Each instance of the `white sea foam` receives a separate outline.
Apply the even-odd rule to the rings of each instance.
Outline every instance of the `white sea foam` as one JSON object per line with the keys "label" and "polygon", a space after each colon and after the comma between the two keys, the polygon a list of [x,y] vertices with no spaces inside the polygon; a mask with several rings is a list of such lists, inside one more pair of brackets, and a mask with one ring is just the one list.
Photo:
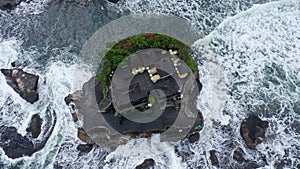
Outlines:
{"label": "white sea foam", "polygon": [[[131,140],[125,145],[118,146],[116,150],[109,154],[106,158],[107,165],[103,167],[106,168],[133,168],[138,165],[142,163],[144,159],[148,159],[150,158],[154,160],[158,166],[166,168],[186,168],[185,164],[181,163],[181,159],[177,156],[174,150],[174,146],[169,143],[160,141],[160,136],[157,134],[152,136],[150,140],[144,138]],[[115,161],[112,163],[108,161]]]}
{"label": "white sea foam", "polygon": [[[299,157],[300,152],[292,147],[300,147],[300,135],[291,126],[293,121],[299,121],[299,114],[293,109],[293,105],[299,103],[300,96],[299,89],[299,78],[294,78],[300,70],[300,29],[299,31],[300,18],[299,1],[284,1],[260,5],[256,5],[250,9],[226,20],[221,24],[208,36],[193,45],[199,50],[200,58],[203,62],[204,68],[213,63],[212,58],[217,58],[219,65],[223,68],[226,85],[228,89],[228,99],[224,111],[232,117],[232,125],[239,122],[249,114],[253,113],[263,117],[270,122],[270,127],[267,134],[267,141],[258,146],[258,151],[266,156],[270,168],[275,167],[281,159],[290,159],[292,163],[287,162],[287,167],[296,167],[300,161]],[[226,138],[226,135],[218,139],[215,131],[211,140],[233,139],[235,138]],[[215,150],[221,147],[220,143],[212,142]],[[207,90],[204,81],[204,86],[203,91]],[[251,154],[249,150],[245,149],[248,154]],[[236,129],[236,136],[240,132]],[[212,46],[213,50],[207,49]],[[213,55],[208,53],[213,51]]]}
{"label": "white sea foam", "polygon": [[[76,138],[76,130],[68,109],[63,100],[65,96],[80,88],[92,75],[91,71],[72,54],[65,50],[59,49],[58,57],[52,58],[43,68],[34,61],[35,51],[23,50],[20,45],[21,41],[14,39],[1,39],[0,44],[0,68],[11,68],[10,63],[17,60],[24,64],[26,71],[40,75],[41,79],[39,84],[40,100],[33,105],[27,103],[7,85],[3,75],[0,75],[0,105],[11,105],[1,107],[1,124],[10,124],[18,128],[18,132],[24,135],[26,127],[32,115],[38,113],[44,115],[49,104],[56,111],[58,118],[57,124],[51,136],[44,149],[36,153],[31,157],[12,160],[4,156],[4,152],[0,149],[0,161],[7,166],[11,164],[25,168],[52,168],[54,162],[63,167],[88,168],[102,167],[107,168],[133,168],[147,158],[153,158],[156,162],[156,168],[203,168],[212,167],[209,157],[209,150],[216,150],[220,164],[224,169],[236,163],[232,158],[232,151],[239,146],[245,153],[245,158],[254,161],[264,155],[268,164],[265,168],[276,168],[281,159],[286,161],[288,168],[298,168],[300,161],[299,157],[300,137],[293,124],[299,124],[300,85],[299,77],[300,67],[300,31],[299,27],[300,23],[299,1],[282,1],[256,6],[244,12],[240,12],[250,7],[252,3],[244,4],[239,1],[218,2],[206,8],[202,1],[186,1],[178,2],[174,0],[165,1],[161,0],[155,1],[134,0],[137,2],[130,1],[122,2],[118,6],[125,10],[129,10],[134,13],[154,12],[163,13],[175,13],[191,22],[199,29],[203,29],[200,34],[206,35],[217,26],[216,30],[194,44],[194,48],[199,52],[199,62],[200,78],[203,85],[203,90],[200,95],[198,105],[205,118],[205,126],[197,143],[189,144],[182,142],[174,145],[160,142],[157,135],[150,140],[142,139],[132,140],[125,145],[119,146],[116,151],[109,154],[102,148],[94,148],[90,153],[79,156],[76,146],[82,142]],[[267,139],[257,147],[257,152],[247,149],[239,133],[239,127],[241,120],[251,113],[256,114],[270,122],[270,127],[267,131]],[[212,120],[226,124],[229,120],[230,132],[214,124]],[[188,156],[179,157],[173,150],[176,145],[181,151],[188,152]],[[235,17],[227,18],[239,12]]]}

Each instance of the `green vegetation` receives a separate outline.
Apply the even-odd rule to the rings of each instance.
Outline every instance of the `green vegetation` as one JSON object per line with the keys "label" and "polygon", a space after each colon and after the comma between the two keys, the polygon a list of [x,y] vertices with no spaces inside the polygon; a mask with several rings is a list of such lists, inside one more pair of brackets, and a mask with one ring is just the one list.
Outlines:
{"label": "green vegetation", "polygon": [[152,105],[155,103],[155,98],[151,96],[148,98],[148,103]]}
{"label": "green vegetation", "polygon": [[122,40],[115,44],[105,55],[102,61],[102,67],[96,78],[97,80],[101,82],[103,88],[103,92],[104,96],[107,96],[108,90],[108,78],[112,71],[115,70],[122,61],[127,58],[132,54],[140,50],[150,48],[158,48],[166,50],[172,49],[178,51],[178,56],[184,61],[185,61],[192,71],[194,72],[197,70],[197,66],[195,62],[190,55],[192,51],[189,46],[178,40],[172,37],[166,35],[155,33],[146,33],[144,34],[136,35]]}

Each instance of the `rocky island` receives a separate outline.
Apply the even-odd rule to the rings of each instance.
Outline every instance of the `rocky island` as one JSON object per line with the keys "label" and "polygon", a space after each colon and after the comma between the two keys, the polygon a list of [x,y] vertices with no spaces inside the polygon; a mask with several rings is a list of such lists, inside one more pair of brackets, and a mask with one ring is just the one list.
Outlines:
{"label": "rocky island", "polygon": [[177,141],[186,137],[191,137],[194,141],[203,126],[203,118],[201,113],[196,106],[196,101],[202,86],[200,82],[196,62],[191,58],[192,50],[186,44],[172,37],[166,35],[155,33],[146,33],[124,39],[114,44],[112,48],[106,53],[102,61],[101,67],[97,75],[84,84],[83,89],[72,94],[65,98],[66,103],[71,105],[73,110],[72,115],[75,122],[81,121],[84,125],[78,131],[78,137],[88,143],[95,143],[100,146],[116,147],[116,146],[127,142],[129,138],[149,137],[154,133],[160,133],[162,141]]}

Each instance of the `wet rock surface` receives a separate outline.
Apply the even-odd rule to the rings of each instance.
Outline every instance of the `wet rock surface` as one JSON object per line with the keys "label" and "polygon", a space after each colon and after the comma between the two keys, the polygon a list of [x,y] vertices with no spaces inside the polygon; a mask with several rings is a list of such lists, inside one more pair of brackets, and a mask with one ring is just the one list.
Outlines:
{"label": "wet rock surface", "polygon": [[135,167],[137,168],[134,169],[146,169],[153,168],[155,165],[155,161],[152,159],[145,159],[147,160],[143,160],[145,161],[141,164]]}
{"label": "wet rock surface", "polygon": [[36,102],[39,98],[38,91],[37,92],[39,76],[22,71],[24,70],[18,69],[1,69],[1,71],[4,75],[9,86],[10,86],[25,100],[31,103],[32,103]]}
{"label": "wet rock surface", "polygon": [[263,121],[258,117],[254,115],[252,115],[247,118],[243,120],[242,125],[241,123],[240,133],[244,140],[248,148],[254,149],[257,145],[258,144],[262,143],[262,142],[265,138],[265,134],[266,130],[268,127],[268,123],[267,121]]}
{"label": "wet rock surface", "polygon": [[37,138],[39,136],[41,132],[41,128],[43,121],[41,117],[37,114],[36,114],[32,117],[29,127],[25,130],[28,132],[30,132],[33,138]]}
{"label": "wet rock surface", "polygon": [[5,154],[9,157],[14,159],[17,158],[25,156],[31,156],[35,151],[35,149],[33,143],[29,138],[25,137],[18,133],[16,128],[14,127],[1,126],[0,129],[0,145],[5,152]]}
{"label": "wet rock surface", "polygon": [[[56,115],[54,111],[51,119],[52,123],[49,128],[46,128],[42,140],[37,140],[37,143],[34,144],[34,142],[32,138],[28,136],[28,132],[26,136],[23,136],[16,131],[18,130],[14,127],[8,126],[3,126],[5,125],[0,126],[0,146],[8,157],[13,159],[18,158],[25,156],[30,156],[37,151],[41,150],[44,147],[52,132],[56,123]],[[41,128],[37,126],[40,126],[40,121],[39,117],[35,116],[29,125],[30,130],[35,133],[29,133],[33,136],[39,137],[38,136],[41,129]]]}
{"label": "wet rock surface", "polygon": [[244,156],[244,152],[239,148],[240,149],[236,149],[233,154],[233,159],[239,162],[245,162],[246,161],[243,156]]}
{"label": "wet rock surface", "polygon": [[118,0],[106,0],[112,3],[116,3],[120,1]]}
{"label": "wet rock surface", "polygon": [[17,5],[18,5],[22,2],[29,2],[30,0],[25,1],[27,0],[1,0],[0,3],[0,9],[3,10],[11,10],[17,7]]}
{"label": "wet rock surface", "polygon": [[211,150],[210,152],[209,150],[210,155],[210,159],[213,166],[219,167],[219,162],[218,158],[216,154],[216,151],[215,150]]}
{"label": "wet rock surface", "polygon": [[195,134],[190,134],[192,135],[188,136],[188,139],[190,143],[194,143],[198,141],[200,137],[200,134],[198,133],[193,133]]}
{"label": "wet rock surface", "polygon": [[93,148],[94,145],[92,144],[81,144],[77,146],[77,150],[81,152],[82,153],[86,153],[90,152]]}
{"label": "wet rock surface", "polygon": [[210,150],[210,160],[212,165],[218,168],[228,168],[228,166],[231,166],[231,168],[235,168],[252,169],[266,166],[268,164],[264,155],[260,152],[255,150],[249,149],[242,149],[243,145],[242,146],[239,140],[231,139],[236,135],[240,133],[238,132],[240,131],[233,129],[238,127],[238,124],[237,124],[231,123],[233,124],[225,125],[221,125],[215,124],[221,133],[223,133],[224,138],[224,142],[218,143],[224,145],[224,149],[220,150],[214,149],[216,150]]}

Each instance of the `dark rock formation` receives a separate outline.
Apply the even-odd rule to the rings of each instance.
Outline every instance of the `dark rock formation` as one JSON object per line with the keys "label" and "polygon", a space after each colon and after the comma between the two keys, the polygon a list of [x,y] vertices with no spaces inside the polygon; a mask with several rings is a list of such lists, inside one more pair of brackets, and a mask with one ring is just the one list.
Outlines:
{"label": "dark rock formation", "polygon": [[16,62],[12,62],[11,65],[12,67],[16,67]]}
{"label": "dark rock formation", "polygon": [[218,167],[219,166],[219,162],[218,158],[216,154],[216,151],[214,150],[212,150],[208,152],[210,153],[210,158],[212,165]]}
{"label": "dark rock formation", "polygon": [[65,103],[68,105],[72,102],[73,102],[72,96],[73,98],[72,94],[69,94],[68,96],[64,98]]}
{"label": "dark rock formation", "polygon": [[234,149],[233,155],[233,159],[239,162],[246,162],[246,160],[244,158],[244,153],[240,148],[235,150]]}
{"label": "dark rock formation", "polygon": [[20,69],[1,69],[1,72],[4,74],[8,84],[24,99],[29,102],[32,103],[36,102],[39,98],[37,90],[38,85],[38,81],[39,77],[35,75],[28,73],[27,73]]}
{"label": "dark rock formation", "polygon": [[[53,112],[52,120],[52,124],[46,131],[46,133],[43,133],[43,139],[41,140],[37,140],[37,143],[34,144],[32,139],[28,137],[22,135],[18,133],[16,127],[0,126],[0,146],[4,151],[7,156],[13,159],[25,156],[30,156],[37,151],[41,150],[44,147],[52,132],[56,123],[56,115],[54,111]],[[30,126],[35,126],[31,124],[30,124]]]}
{"label": "dark rock formation", "polygon": [[192,143],[193,143],[199,140],[200,136],[200,134],[199,133],[195,133],[193,134],[192,134],[189,136],[188,137],[189,142]]}
{"label": "dark rock formation", "polygon": [[25,137],[24,137],[18,133],[17,134],[17,129],[14,127],[1,126],[0,129],[0,145],[3,149],[4,150],[6,155],[9,157],[14,159],[19,157],[28,156],[32,155],[35,151],[35,149],[33,143],[29,138]]}
{"label": "dark rock formation", "polygon": [[135,167],[137,168],[134,169],[146,169],[153,168],[155,165],[155,161],[152,159],[145,159],[147,160],[143,160],[145,161],[141,164]]}
{"label": "dark rock formation", "polygon": [[39,136],[41,132],[41,128],[43,120],[41,118],[38,114],[34,114],[32,118],[29,126],[26,130],[28,132],[30,132],[33,138],[37,138]]}
{"label": "dark rock formation", "polygon": [[25,2],[27,0],[1,0],[0,3],[0,9],[3,10],[11,10],[15,8],[17,8],[15,7],[21,3],[21,2]]}
{"label": "dark rock formation", "polygon": [[251,169],[262,167],[262,164],[259,163],[266,163],[265,159],[262,158],[256,161],[254,161],[248,160],[244,158],[245,154],[241,148],[236,148],[238,149],[234,150],[233,155],[233,159],[237,161],[240,164],[236,165],[238,168]]}
{"label": "dark rock formation", "polygon": [[72,113],[72,117],[74,122],[77,122],[79,119],[77,114],[76,113]]}
{"label": "dark rock formation", "polygon": [[266,129],[268,128],[268,123],[267,121],[263,121],[258,117],[254,115],[252,115],[245,119],[244,119],[241,125],[240,132],[242,136],[245,141],[246,145],[250,148],[254,149],[255,148],[257,144],[259,144],[264,140],[265,136]]}
{"label": "dark rock formation", "polygon": [[120,0],[106,0],[112,3],[116,3]]}
{"label": "dark rock formation", "polygon": [[93,144],[81,144],[77,146],[77,150],[81,152],[82,153],[86,153],[90,152],[93,148]]}
{"label": "dark rock formation", "polygon": [[178,157],[181,157],[182,161],[183,162],[185,163],[189,161],[194,158],[195,153],[188,148],[189,147],[188,142],[187,143],[184,139],[184,141],[181,141],[181,144],[177,146],[175,146],[175,150],[174,151]]}

